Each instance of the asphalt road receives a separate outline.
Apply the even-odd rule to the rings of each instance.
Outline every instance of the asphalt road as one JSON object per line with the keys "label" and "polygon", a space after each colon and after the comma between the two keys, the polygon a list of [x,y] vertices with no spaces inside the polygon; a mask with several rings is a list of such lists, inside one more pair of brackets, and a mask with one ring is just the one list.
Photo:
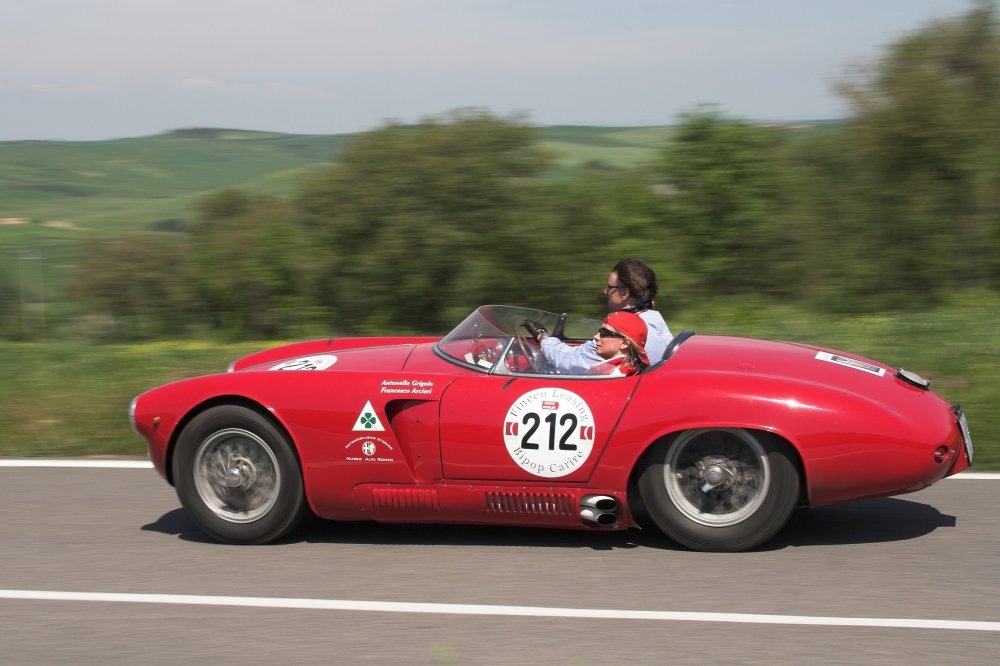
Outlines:
{"label": "asphalt road", "polygon": [[[915,663],[997,663],[1000,647],[1000,577],[998,573],[1000,480],[948,480],[918,494],[799,512],[776,539],[757,551],[738,554],[694,554],[646,532],[598,533],[455,526],[400,526],[312,521],[280,545],[250,547],[223,546],[207,541],[182,511],[172,490],[150,469],[0,469],[0,663],[257,663],[526,664]],[[874,626],[872,618],[903,620],[902,626]],[[592,617],[566,617],[566,609],[591,609]],[[619,611],[677,612],[621,617]],[[512,607],[542,607],[534,617]],[[390,602],[450,605],[445,607],[394,605]],[[262,606],[261,597],[278,600],[276,608]]]}

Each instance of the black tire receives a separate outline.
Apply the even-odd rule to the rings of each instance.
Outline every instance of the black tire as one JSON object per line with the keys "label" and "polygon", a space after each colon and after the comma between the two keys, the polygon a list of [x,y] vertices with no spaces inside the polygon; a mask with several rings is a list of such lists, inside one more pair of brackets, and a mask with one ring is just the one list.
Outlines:
{"label": "black tire", "polygon": [[301,470],[296,454],[284,433],[265,417],[250,409],[231,405],[211,408],[195,417],[181,432],[173,460],[173,478],[180,501],[201,529],[218,541],[234,544],[258,544],[271,542],[286,534],[300,522],[306,510]]}
{"label": "black tire", "polygon": [[640,495],[654,523],[671,539],[694,550],[735,552],[750,549],[770,539],[787,523],[798,501],[800,480],[790,447],[782,440],[768,434],[736,428],[704,428],[683,432],[652,447],[645,457],[638,484]]}

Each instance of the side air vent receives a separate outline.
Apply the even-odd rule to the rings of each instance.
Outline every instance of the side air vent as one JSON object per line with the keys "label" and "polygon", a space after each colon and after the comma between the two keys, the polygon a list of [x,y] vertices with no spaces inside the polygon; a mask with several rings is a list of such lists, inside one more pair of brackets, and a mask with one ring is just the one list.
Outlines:
{"label": "side air vent", "polygon": [[507,492],[485,492],[486,507],[489,512],[558,515],[575,515],[579,509],[574,505],[574,496],[566,494],[543,493]]}
{"label": "side air vent", "polygon": [[373,488],[372,493],[372,504],[374,508],[405,509],[421,510],[430,512],[440,510],[437,490],[422,488]]}

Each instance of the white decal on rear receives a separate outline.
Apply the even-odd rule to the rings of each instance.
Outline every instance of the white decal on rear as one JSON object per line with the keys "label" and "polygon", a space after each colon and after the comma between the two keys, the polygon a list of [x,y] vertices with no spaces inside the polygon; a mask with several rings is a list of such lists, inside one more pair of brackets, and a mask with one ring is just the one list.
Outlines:
{"label": "white decal on rear", "polygon": [[575,393],[559,388],[548,387],[533,390],[518,397],[508,410],[504,425],[504,441],[509,454],[517,465],[533,475],[548,478],[563,477],[576,471],[586,462],[592,450],[596,434],[593,415],[586,401]]}
{"label": "white decal on rear", "polygon": [[836,354],[821,351],[816,354],[816,359],[825,361],[853,368],[879,376],[885,375],[885,369],[864,361]]}
{"label": "white decal on rear", "polygon": [[271,371],[279,370],[281,371],[302,370],[306,371],[323,370],[333,365],[337,361],[337,357],[333,355],[317,355],[319,356],[304,357],[280,363],[270,368]]}

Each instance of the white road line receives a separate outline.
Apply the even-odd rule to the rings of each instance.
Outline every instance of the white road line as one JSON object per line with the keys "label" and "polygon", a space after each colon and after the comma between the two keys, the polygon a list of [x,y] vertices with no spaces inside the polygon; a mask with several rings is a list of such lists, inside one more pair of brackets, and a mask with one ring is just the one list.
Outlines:
{"label": "white road line", "polygon": [[425,603],[322,599],[153,594],[105,593],[32,590],[0,590],[0,599],[46,601],[170,604],[342,611],[529,617],[571,618],[619,620],[678,621],[788,625],[849,626],[857,627],[958,630],[1000,632],[1000,622],[894,618],[834,617],[724,613],[653,611],[520,606]]}
{"label": "white road line", "polygon": [[[98,468],[121,469],[150,469],[154,466],[150,461],[130,460],[74,459],[12,459],[0,458],[0,467],[59,468]],[[1000,472],[962,472],[945,480],[1000,480]]]}
{"label": "white road line", "polygon": [[0,467],[23,467],[46,468],[107,468],[130,469],[151,469],[154,465],[149,461],[132,460],[76,459],[32,459],[0,459]]}
{"label": "white road line", "polygon": [[949,479],[983,480],[996,480],[1000,479],[1000,473],[990,473],[962,472],[951,477],[946,477]]}

